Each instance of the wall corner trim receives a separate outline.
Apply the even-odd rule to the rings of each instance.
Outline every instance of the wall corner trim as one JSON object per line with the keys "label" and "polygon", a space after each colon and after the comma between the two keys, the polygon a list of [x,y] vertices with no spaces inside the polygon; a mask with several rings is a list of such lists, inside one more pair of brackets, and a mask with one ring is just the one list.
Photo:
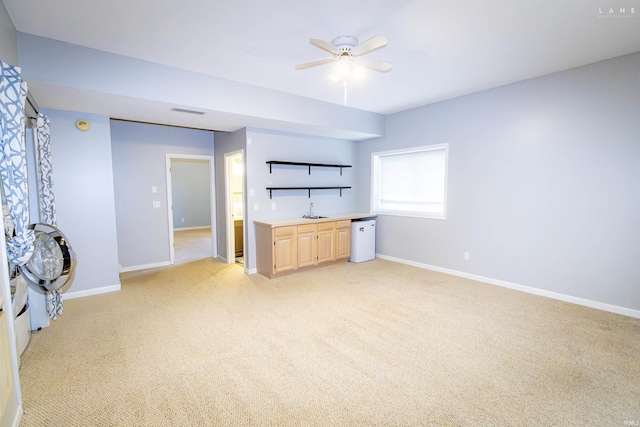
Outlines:
{"label": "wall corner trim", "polygon": [[640,310],[636,310],[577,297],[527,286],[464,272],[435,266],[376,253],[376,257],[382,259],[416,267],[435,271],[460,277],[485,283],[507,288],[562,301],[593,308],[626,316],[636,318],[640,318]]}

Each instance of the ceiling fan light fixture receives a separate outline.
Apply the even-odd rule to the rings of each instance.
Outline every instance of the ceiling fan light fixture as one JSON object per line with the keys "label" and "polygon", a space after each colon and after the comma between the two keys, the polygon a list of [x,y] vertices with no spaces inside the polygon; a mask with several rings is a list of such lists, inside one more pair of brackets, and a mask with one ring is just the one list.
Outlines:
{"label": "ceiling fan light fixture", "polygon": [[356,63],[352,66],[351,71],[351,75],[354,79],[359,80],[363,79],[366,73],[365,68],[361,66]]}
{"label": "ceiling fan light fixture", "polygon": [[352,61],[347,57],[342,56],[335,64],[334,71],[337,76],[343,78],[347,78],[351,74],[352,66]]}
{"label": "ceiling fan light fixture", "polygon": [[[352,36],[344,35],[333,39],[331,44],[323,40],[315,38],[310,38],[309,43],[331,54],[334,57],[297,65],[295,70],[302,70],[313,67],[333,63],[334,73],[337,75],[331,79],[343,80],[353,74],[352,69],[356,64],[376,71],[385,73],[390,71],[392,67],[390,62],[362,57],[369,53],[385,47],[387,43],[386,37],[378,36],[373,37],[359,44],[358,39]],[[362,70],[358,74],[363,75]]]}
{"label": "ceiling fan light fixture", "polygon": [[360,66],[358,63],[347,57],[343,57],[336,61],[333,68],[333,72],[330,76],[331,80],[336,82],[340,82],[344,81],[348,79],[353,80],[361,80],[365,76],[366,72],[365,67]]}

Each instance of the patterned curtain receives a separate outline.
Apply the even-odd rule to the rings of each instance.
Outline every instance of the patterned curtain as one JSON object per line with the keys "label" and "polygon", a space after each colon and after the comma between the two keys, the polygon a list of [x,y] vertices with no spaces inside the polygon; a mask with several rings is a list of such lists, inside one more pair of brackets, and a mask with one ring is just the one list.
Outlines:
{"label": "patterned curtain", "polygon": [[55,203],[55,198],[53,190],[53,171],[51,159],[50,138],[50,120],[46,115],[39,113],[37,119],[37,144],[38,176],[38,188],[40,207],[41,221],[46,224],[50,225],[57,226]]}
{"label": "patterned curtain", "polygon": [[24,265],[30,258],[33,252],[34,232],[28,229],[29,218],[28,194],[25,144],[24,105],[26,99],[27,89],[26,83],[21,81],[21,71],[19,67],[12,66],[0,61],[0,176],[2,180],[4,194],[15,229],[15,235],[7,240],[7,252],[9,261],[15,265]]}
{"label": "patterned curtain", "polygon": [[[50,137],[50,120],[46,115],[39,113],[37,119],[36,131],[37,149],[36,157],[37,161],[38,190],[41,220],[42,223],[54,226],[57,226],[55,203],[55,198],[53,190],[53,172],[51,160]],[[46,304],[49,317],[54,321],[57,316],[62,314],[63,308],[61,295],[58,290],[46,292]]]}

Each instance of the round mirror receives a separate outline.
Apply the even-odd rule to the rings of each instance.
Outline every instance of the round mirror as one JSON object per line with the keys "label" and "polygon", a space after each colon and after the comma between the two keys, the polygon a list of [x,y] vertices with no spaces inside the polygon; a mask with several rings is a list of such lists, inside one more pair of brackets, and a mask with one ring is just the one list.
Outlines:
{"label": "round mirror", "polygon": [[68,280],[72,275],[75,264],[75,254],[72,249],[67,240],[60,230],[53,226],[46,224],[30,224],[29,229],[34,230],[35,237],[33,254],[28,262],[20,268],[23,276],[31,287],[41,291],[50,291],[59,290]]}

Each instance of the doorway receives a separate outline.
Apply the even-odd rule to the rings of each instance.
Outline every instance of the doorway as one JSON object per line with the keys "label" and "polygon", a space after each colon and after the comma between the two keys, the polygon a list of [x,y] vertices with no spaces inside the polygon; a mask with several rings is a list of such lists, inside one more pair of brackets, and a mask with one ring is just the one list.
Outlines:
{"label": "doorway", "polygon": [[212,156],[166,154],[167,168],[167,200],[169,224],[170,258],[170,264],[180,264],[206,258],[217,258],[215,231],[214,160]]}
{"label": "doorway", "polygon": [[245,231],[244,215],[245,211],[244,198],[244,160],[243,149],[225,154],[225,216],[226,230],[227,252],[227,264],[237,263],[244,264],[245,246]]}

